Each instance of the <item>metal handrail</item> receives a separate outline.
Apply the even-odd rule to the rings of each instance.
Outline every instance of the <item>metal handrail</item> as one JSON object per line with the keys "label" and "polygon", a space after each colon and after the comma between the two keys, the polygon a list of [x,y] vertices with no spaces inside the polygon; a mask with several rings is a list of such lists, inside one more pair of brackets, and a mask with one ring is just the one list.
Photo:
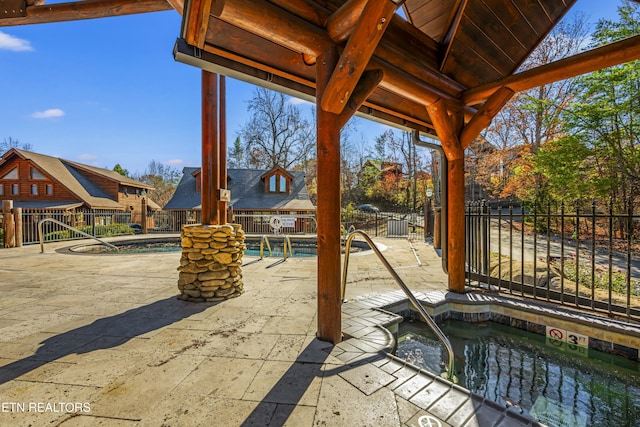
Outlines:
{"label": "metal handrail", "polygon": [[269,240],[267,236],[263,235],[261,238],[260,243],[260,250],[259,248],[260,259],[261,261],[264,257],[264,247],[265,241],[269,252],[269,256],[271,256],[272,252]]}
{"label": "metal handrail", "polygon": [[114,249],[119,250],[117,247],[97,237],[93,236],[78,229],[55,219],[51,218],[46,218],[38,221],[38,230],[41,253],[44,253],[44,245],[42,228],[42,224],[46,222],[52,222],[82,235],[89,238],[94,239],[101,243]]}
{"label": "metal handrail", "polygon": [[374,252],[404,292],[413,305],[418,311],[426,322],[431,328],[438,338],[444,345],[448,353],[448,368],[446,374],[447,379],[455,383],[457,382],[454,372],[454,356],[453,349],[447,337],[442,331],[409,289],[379,250],[369,236],[363,230],[356,230],[348,234],[345,245],[345,258],[343,267],[342,286],[342,301],[345,301],[347,271],[352,240],[358,235],[364,238]]}
{"label": "metal handrail", "polygon": [[[284,237],[283,248],[283,253],[284,259],[286,262],[287,256],[287,248],[289,248],[289,252],[291,257],[293,257],[292,248],[292,246],[289,235],[287,235]],[[288,246],[287,244],[288,242]]]}

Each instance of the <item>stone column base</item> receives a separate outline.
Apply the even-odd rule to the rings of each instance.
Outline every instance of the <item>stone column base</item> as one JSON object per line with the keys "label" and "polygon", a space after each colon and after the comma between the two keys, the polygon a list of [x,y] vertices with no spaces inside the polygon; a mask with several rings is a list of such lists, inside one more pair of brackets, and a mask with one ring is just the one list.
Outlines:
{"label": "stone column base", "polygon": [[180,261],[178,287],[180,291],[179,299],[188,301],[201,302],[216,302],[239,296],[243,293],[242,273],[241,269],[243,253],[246,248],[244,232],[239,224],[211,225],[198,225],[185,225],[181,234],[182,254]]}

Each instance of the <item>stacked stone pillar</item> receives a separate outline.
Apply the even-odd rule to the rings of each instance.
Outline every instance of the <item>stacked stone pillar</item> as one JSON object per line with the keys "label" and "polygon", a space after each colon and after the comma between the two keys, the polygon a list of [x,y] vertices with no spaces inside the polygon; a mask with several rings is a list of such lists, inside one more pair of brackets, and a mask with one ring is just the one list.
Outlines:
{"label": "stacked stone pillar", "polygon": [[181,234],[182,254],[180,261],[178,287],[180,291],[179,299],[197,302],[216,302],[239,296],[243,293],[242,270],[241,272],[242,258],[246,247],[244,243],[245,235],[239,224],[211,225],[198,225],[185,225]]}

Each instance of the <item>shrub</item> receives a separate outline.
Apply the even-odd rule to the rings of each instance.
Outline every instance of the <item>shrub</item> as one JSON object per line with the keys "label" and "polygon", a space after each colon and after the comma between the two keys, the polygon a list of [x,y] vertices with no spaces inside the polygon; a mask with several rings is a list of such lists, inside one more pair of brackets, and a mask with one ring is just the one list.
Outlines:
{"label": "shrub", "polygon": [[[592,262],[590,258],[580,258],[577,274],[576,276],[576,259],[574,256],[564,260],[563,267],[563,275],[568,279],[588,287],[592,287]],[[593,276],[593,287],[608,290],[609,288],[609,266],[596,264]],[[611,291],[627,295],[627,274],[622,270],[619,269],[611,271]],[[640,282],[631,279],[631,296],[640,296]],[[560,261],[554,261],[557,267],[560,267]]]}
{"label": "shrub", "polygon": [[[121,235],[130,235],[135,234],[134,230],[126,224],[112,224],[110,225],[97,225],[93,227],[89,225],[77,227],[78,230],[96,237],[107,237]],[[69,229],[62,230],[51,232],[44,235],[44,240],[47,241],[64,240],[81,237],[81,235]],[[94,233],[95,228],[95,234]]]}

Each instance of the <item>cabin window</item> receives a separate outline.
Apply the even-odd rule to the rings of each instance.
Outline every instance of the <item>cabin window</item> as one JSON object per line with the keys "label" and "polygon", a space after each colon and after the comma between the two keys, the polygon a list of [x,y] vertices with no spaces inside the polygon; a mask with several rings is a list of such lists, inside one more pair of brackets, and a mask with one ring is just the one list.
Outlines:
{"label": "cabin window", "polygon": [[268,183],[268,192],[273,193],[287,193],[288,189],[287,180],[285,176],[276,173],[276,174],[270,176]]}
{"label": "cabin window", "polygon": [[31,187],[31,195],[38,195],[38,185],[36,184],[32,184]]}
{"label": "cabin window", "polygon": [[47,184],[46,187],[46,195],[53,195],[53,185],[51,184]]}
{"label": "cabin window", "polygon": [[4,187],[1,183],[0,186],[0,195],[3,195],[4,194],[3,189]]}
{"label": "cabin window", "polygon": [[279,191],[282,193],[287,192],[287,182],[285,177],[280,175],[279,178],[280,178],[280,182]]}
{"label": "cabin window", "polygon": [[39,172],[39,171],[34,168],[30,168],[30,178],[33,180],[43,180],[47,178]]}
{"label": "cabin window", "polygon": [[12,195],[19,195],[19,185],[17,184],[12,184]]}
{"label": "cabin window", "polygon": [[18,169],[19,168],[15,167],[3,176],[2,175],[2,179],[7,179],[5,180],[13,179],[17,179],[19,178],[18,173]]}

